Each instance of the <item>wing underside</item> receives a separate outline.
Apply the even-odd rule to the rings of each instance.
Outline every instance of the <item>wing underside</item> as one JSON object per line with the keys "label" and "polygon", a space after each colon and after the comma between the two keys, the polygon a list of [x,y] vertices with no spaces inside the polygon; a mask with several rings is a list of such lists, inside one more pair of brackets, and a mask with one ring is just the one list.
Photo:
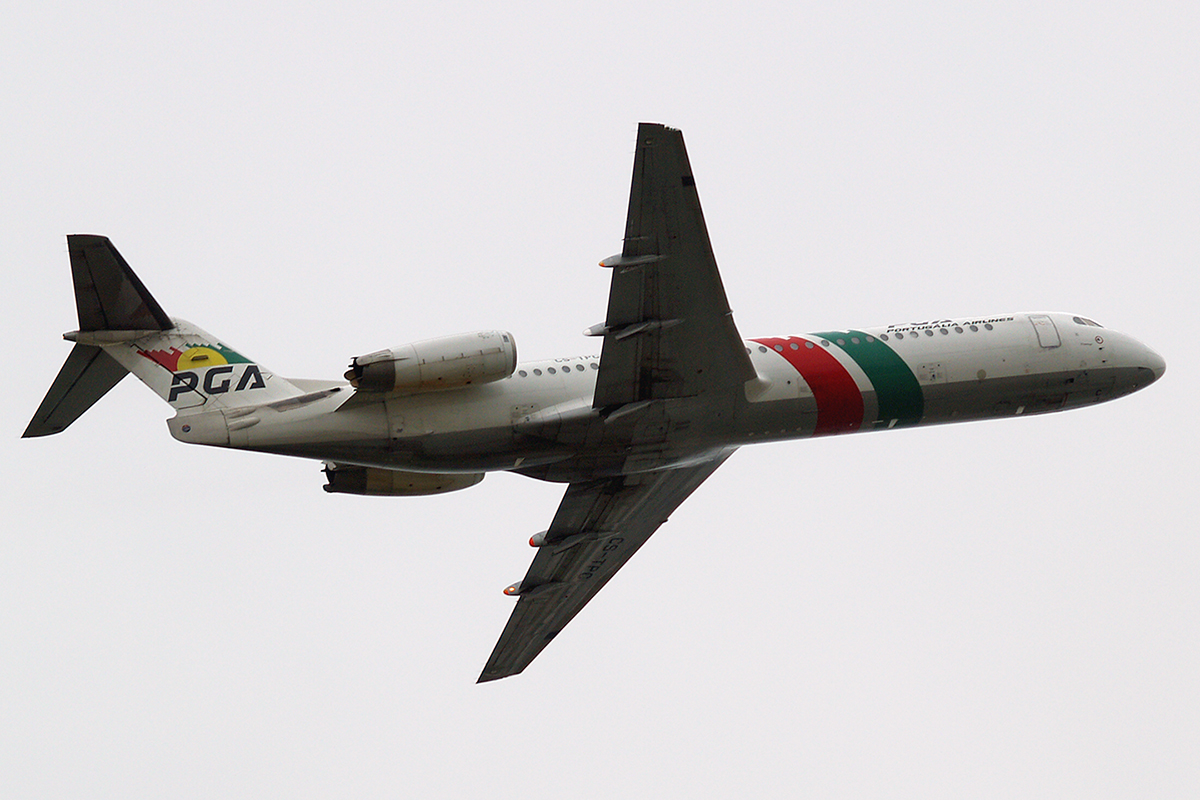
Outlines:
{"label": "wing underside", "polygon": [[667,518],[733,452],[731,448],[687,456],[687,466],[680,466],[679,455],[688,453],[689,415],[734,403],[756,374],[734,323],[710,243],[681,132],[659,124],[640,124],[622,253],[600,263],[613,270],[606,320],[586,333],[604,338],[592,407],[604,417],[606,443],[611,452],[622,454],[623,474],[571,484],[524,580],[509,590],[520,598],[479,680],[489,681],[521,672],[615,574]]}
{"label": "wing underside", "polygon": [[521,596],[478,681],[485,682],[520,673],[578,613],[681,504],[734,451],[730,449],[713,454],[711,460],[683,468],[570,484],[526,577],[513,589]]}
{"label": "wing underside", "polygon": [[588,333],[605,336],[593,406],[602,409],[650,400],[695,396],[737,389],[756,375],[736,327],[716,264],[681,131],[646,122],[640,125],[622,254],[601,262],[613,270],[606,321]]}

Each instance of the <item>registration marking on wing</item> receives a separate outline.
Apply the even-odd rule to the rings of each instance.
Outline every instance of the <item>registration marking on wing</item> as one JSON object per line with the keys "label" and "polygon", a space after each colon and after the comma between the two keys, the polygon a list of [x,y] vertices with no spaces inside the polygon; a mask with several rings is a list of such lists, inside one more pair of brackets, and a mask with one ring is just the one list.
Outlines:
{"label": "registration marking on wing", "polygon": [[600,549],[600,554],[598,558],[594,558],[586,563],[578,575],[578,580],[585,580],[594,577],[597,572],[602,568],[609,558],[609,555],[620,549],[625,540],[623,536],[617,535],[606,539]]}

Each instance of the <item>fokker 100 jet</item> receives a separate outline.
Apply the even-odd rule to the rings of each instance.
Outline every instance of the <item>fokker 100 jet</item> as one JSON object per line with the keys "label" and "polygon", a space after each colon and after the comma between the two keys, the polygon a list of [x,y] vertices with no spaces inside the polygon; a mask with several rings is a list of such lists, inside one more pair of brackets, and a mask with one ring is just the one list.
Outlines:
{"label": "fokker 100 jet", "polygon": [[612,272],[606,319],[584,332],[601,340],[601,355],[521,363],[510,332],[482,331],[407,344],[354,357],[343,381],[286,379],[193,325],[166,314],[107,238],[91,234],[67,237],[80,329],[63,335],[75,345],[24,436],[60,433],[130,371],[176,409],[168,430],[179,441],[317,459],[325,462],[326,491],[373,495],[420,495],[464,489],[501,470],[569,485],[548,528],[530,538],[537,552],[525,577],[504,591],[518,601],[479,679],[482,683],[522,672],[680,504],[740,446],[760,442],[1045,413],[1103,402],[1140,390],[1163,375],[1164,359],[1131,337],[1070,313],[1019,313],[747,339],[738,332],[719,276],[680,131],[643,123],[639,127],[623,250],[600,263]]}

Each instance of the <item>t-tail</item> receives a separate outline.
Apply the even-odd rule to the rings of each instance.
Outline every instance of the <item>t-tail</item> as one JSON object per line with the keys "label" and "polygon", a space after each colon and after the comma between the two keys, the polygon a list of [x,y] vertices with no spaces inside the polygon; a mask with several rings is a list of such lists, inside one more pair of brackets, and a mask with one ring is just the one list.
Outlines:
{"label": "t-tail", "polygon": [[133,374],[181,413],[256,405],[302,394],[298,388],[204,331],[180,319],[168,317],[106,236],[82,235],[67,236],[80,329],[63,335],[75,345],[25,432],[24,438],[61,433],[129,373]]}

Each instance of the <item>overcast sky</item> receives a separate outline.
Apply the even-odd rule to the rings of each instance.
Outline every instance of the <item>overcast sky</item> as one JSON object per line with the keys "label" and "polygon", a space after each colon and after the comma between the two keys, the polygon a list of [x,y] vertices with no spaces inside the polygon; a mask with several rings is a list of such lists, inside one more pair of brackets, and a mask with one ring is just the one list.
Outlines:
{"label": "overcast sky", "polygon": [[[1200,781],[1200,621],[1196,303],[1200,288],[1200,12],[1194,2],[744,4],[734,13],[686,3],[343,3],[320,4],[21,3],[6,9],[0,36],[0,249],[6,283],[1,330],[13,358],[2,410],[3,534],[0,538],[0,794],[7,798],[792,797],[1195,797]],[[523,576],[533,553],[525,541],[550,521],[563,488],[501,473],[464,492],[417,499],[326,495],[318,463],[179,445],[165,430],[170,409],[131,377],[60,436],[18,439],[71,347],[59,335],[77,326],[64,234],[108,234],[168,313],[194,321],[287,377],[339,377],[352,356],[412,340],[477,329],[511,329],[524,359],[598,352],[579,331],[604,319],[609,275],[595,263],[620,249],[638,121],[682,127],[735,320],[746,337],[1026,310],[1079,312],[1154,346],[1169,363],[1161,383],[1108,405],[1057,415],[745,448],[713,476],[523,675],[481,686],[474,683],[513,606],[501,589]]]}

